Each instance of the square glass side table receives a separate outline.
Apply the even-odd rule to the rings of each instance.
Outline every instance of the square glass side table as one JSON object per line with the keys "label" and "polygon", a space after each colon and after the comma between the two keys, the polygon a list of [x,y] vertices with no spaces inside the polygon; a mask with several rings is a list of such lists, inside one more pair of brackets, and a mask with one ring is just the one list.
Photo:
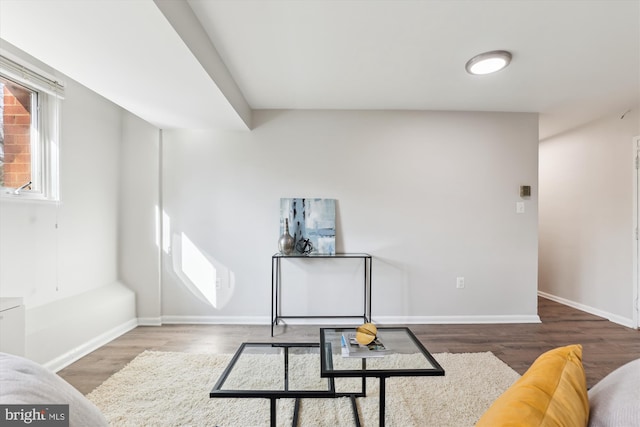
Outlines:
{"label": "square glass side table", "polygon": [[320,328],[320,337],[321,377],[330,379],[341,378],[363,378],[362,394],[352,394],[352,401],[358,396],[366,395],[365,378],[370,377],[378,377],[380,382],[379,407],[379,426],[385,426],[385,382],[386,378],[397,376],[445,376],[445,371],[435,359],[407,327],[393,327],[387,328],[379,327],[376,337],[387,347],[387,352],[381,357],[362,358],[342,357],[342,334],[356,333],[354,328]]}

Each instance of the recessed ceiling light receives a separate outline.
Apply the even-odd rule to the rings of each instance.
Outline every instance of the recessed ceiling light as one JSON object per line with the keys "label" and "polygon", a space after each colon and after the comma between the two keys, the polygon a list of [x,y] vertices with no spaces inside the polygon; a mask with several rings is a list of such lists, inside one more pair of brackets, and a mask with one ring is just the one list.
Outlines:
{"label": "recessed ceiling light", "polygon": [[502,50],[496,50],[479,54],[472,58],[467,62],[465,67],[468,73],[476,75],[482,75],[496,72],[506,67],[510,63],[512,56],[510,52]]}

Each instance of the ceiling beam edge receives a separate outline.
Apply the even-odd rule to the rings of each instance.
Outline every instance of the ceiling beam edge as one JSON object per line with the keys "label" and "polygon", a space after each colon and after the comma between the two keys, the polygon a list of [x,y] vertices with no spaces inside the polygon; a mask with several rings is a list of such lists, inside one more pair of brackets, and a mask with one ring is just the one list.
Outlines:
{"label": "ceiling beam edge", "polygon": [[197,60],[216,85],[244,123],[248,129],[252,129],[252,110],[234,79],[193,11],[186,1],[164,0],[153,0],[156,5]]}

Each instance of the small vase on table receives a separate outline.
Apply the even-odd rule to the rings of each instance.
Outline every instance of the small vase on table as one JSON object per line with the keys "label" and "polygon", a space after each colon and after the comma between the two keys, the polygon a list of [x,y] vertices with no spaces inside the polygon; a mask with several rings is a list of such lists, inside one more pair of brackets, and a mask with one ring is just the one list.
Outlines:
{"label": "small vase on table", "polygon": [[278,244],[279,252],[285,255],[290,255],[293,251],[295,242],[293,237],[289,233],[288,218],[285,218],[285,229],[283,235],[279,239]]}

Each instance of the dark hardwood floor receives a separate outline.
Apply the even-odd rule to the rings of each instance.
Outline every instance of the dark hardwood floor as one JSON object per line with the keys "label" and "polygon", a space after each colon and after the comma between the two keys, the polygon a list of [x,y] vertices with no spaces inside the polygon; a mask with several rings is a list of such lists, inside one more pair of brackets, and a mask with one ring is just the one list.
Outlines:
{"label": "dark hardwood floor", "polygon": [[[453,353],[490,351],[522,375],[540,354],[554,347],[577,343],[583,345],[583,360],[589,388],[610,372],[627,362],[640,357],[640,331],[618,325],[601,318],[539,297],[539,313],[542,323],[538,324],[417,325],[408,325],[415,334],[431,353],[449,352]],[[250,325],[166,325],[162,326],[138,327],[84,357],[57,373],[84,394],[88,393],[145,350],[231,354],[243,342],[318,342],[318,326],[300,325],[278,326],[274,337],[270,338],[270,327]]]}

